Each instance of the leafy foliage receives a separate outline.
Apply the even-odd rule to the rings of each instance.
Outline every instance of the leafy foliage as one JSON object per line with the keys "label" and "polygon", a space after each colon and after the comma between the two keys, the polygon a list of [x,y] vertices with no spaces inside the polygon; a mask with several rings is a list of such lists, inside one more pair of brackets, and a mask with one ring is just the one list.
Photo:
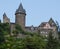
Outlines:
{"label": "leafy foliage", "polygon": [[0,23],[0,49],[60,49],[60,44],[59,40],[55,38],[52,36],[52,32],[49,33],[48,40],[46,37],[47,41],[45,41],[44,37],[40,36],[39,34],[27,32],[23,31],[24,30],[20,27],[22,26],[16,25],[15,28],[14,33],[17,37],[19,33],[21,34],[28,35],[24,38],[17,38],[13,36],[10,36],[10,25],[7,23]]}
{"label": "leafy foliage", "polygon": [[52,35],[53,32],[50,32],[48,37],[48,41],[47,44],[46,49],[58,49],[59,42],[56,38],[55,39]]}
{"label": "leafy foliage", "polygon": [[3,44],[4,44],[5,41],[5,37],[8,33],[9,35],[10,29],[8,28],[10,28],[8,23],[0,23],[0,47],[1,49]]}

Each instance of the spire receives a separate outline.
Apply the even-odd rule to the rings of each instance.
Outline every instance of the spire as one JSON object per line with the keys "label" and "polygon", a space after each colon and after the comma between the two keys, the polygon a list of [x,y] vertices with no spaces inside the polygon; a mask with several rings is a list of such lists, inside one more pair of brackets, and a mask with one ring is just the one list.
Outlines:
{"label": "spire", "polygon": [[18,9],[22,11],[23,9],[22,3],[21,2]]}
{"label": "spire", "polygon": [[10,20],[7,16],[5,12],[4,11],[3,18],[3,23],[10,23]]}
{"label": "spire", "polygon": [[3,16],[7,16],[5,12],[4,12]]}
{"label": "spire", "polygon": [[26,14],[26,12],[22,5],[22,3],[20,3],[19,7],[17,8],[19,9],[17,9],[15,14],[19,13]]}
{"label": "spire", "polygon": [[6,13],[4,11],[3,18],[7,17]]}

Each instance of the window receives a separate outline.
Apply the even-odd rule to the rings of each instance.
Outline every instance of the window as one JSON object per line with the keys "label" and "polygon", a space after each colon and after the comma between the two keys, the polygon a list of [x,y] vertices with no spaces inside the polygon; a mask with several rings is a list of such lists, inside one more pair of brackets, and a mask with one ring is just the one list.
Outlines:
{"label": "window", "polygon": [[41,33],[45,33],[43,30]]}
{"label": "window", "polygon": [[49,35],[44,35],[47,37]]}
{"label": "window", "polygon": [[45,32],[46,34],[48,33],[46,32]]}

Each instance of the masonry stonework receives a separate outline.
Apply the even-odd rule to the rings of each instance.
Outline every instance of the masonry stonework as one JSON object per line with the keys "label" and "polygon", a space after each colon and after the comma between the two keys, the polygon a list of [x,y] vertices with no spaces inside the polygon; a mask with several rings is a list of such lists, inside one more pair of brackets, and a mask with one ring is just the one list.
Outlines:
{"label": "masonry stonework", "polygon": [[21,26],[23,30],[29,32],[34,33],[38,33],[42,35],[42,36],[46,36],[47,37],[50,31],[51,31],[55,32],[53,33],[54,37],[58,37],[56,24],[52,18],[49,18],[51,19],[47,22],[43,22],[37,27],[32,26],[34,25],[30,26],[25,26],[25,24],[26,12],[22,5],[22,3],[21,3],[15,13],[15,23],[11,23],[10,22],[10,19],[5,15],[7,14],[3,14],[3,23],[6,23],[7,22],[10,23],[10,29],[11,30],[11,34],[12,32],[15,28],[15,24],[17,24]]}

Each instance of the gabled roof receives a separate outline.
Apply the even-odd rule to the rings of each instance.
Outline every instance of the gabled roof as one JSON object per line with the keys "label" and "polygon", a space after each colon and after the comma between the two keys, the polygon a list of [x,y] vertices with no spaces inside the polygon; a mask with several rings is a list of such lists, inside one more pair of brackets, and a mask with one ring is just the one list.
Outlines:
{"label": "gabled roof", "polygon": [[50,18],[51,19],[47,22],[51,25],[49,26],[56,26],[56,24],[52,18]]}
{"label": "gabled roof", "polygon": [[38,26],[40,27],[44,27],[46,24],[47,23],[49,22],[43,22]]}
{"label": "gabled roof", "polygon": [[54,24],[54,21],[51,17],[50,20],[47,22],[52,23],[53,22]]}
{"label": "gabled roof", "polygon": [[56,25],[53,19],[51,17],[50,20],[47,22],[42,22],[39,26],[39,27],[43,27],[48,23],[52,28],[52,26],[56,26]]}

